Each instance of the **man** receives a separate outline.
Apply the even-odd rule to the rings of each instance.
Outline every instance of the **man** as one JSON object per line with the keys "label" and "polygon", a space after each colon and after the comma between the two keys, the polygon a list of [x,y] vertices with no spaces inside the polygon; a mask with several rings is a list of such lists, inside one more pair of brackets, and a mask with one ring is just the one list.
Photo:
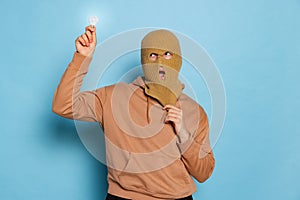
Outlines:
{"label": "man", "polygon": [[106,153],[108,172],[108,191],[107,200],[116,199],[150,200],[167,199],[193,199],[192,195],[196,190],[195,184],[191,177],[192,175],[198,182],[203,182],[209,178],[214,168],[215,160],[209,142],[209,129],[207,116],[202,107],[182,92],[183,86],[179,80],[178,76],[182,63],[181,52],[179,42],[174,34],[166,30],[157,30],[149,33],[142,39],[141,54],[141,60],[144,73],[144,77],[138,77],[133,83],[119,83],[94,90],[81,92],[80,88],[84,77],[88,71],[88,67],[96,46],[96,27],[88,26],[83,34],[76,39],[76,51],[58,86],[53,99],[53,111],[61,116],[72,119],[99,122],[104,129],[106,146]]}

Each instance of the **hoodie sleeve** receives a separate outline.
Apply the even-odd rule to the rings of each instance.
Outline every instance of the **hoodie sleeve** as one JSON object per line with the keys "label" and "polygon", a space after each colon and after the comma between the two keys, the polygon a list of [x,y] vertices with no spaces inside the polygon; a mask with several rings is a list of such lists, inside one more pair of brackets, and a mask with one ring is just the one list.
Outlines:
{"label": "hoodie sleeve", "polygon": [[53,98],[52,107],[52,111],[57,114],[63,117],[71,119],[94,122],[96,121],[102,123],[102,118],[103,104],[105,100],[105,88],[100,88],[96,90],[91,91],[87,91],[81,92],[80,89],[82,85],[83,79],[88,71],[88,67],[91,61],[91,57],[87,57],[75,52],[72,60],[64,73],[56,90]]}
{"label": "hoodie sleeve", "polygon": [[211,175],[213,171],[215,165],[215,161],[214,156],[212,150],[210,146],[209,137],[209,128],[208,119],[206,113],[200,106],[200,116],[199,125],[197,130],[195,136],[190,138],[183,143],[178,144],[180,149],[182,153],[182,160],[190,174],[194,177],[197,181],[202,182],[206,181]]}

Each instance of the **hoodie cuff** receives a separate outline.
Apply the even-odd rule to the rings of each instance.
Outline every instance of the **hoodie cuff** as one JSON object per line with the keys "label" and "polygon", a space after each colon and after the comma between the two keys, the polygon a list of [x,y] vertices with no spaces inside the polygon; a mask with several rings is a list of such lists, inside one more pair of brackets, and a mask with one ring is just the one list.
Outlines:
{"label": "hoodie cuff", "polygon": [[182,155],[189,147],[190,147],[193,141],[193,139],[191,138],[189,139],[184,142],[180,142],[180,138],[179,141],[178,140],[177,145]]}
{"label": "hoodie cuff", "polygon": [[71,63],[70,68],[73,69],[83,71],[87,71],[88,69],[88,67],[92,59],[92,57],[85,56],[81,54],[78,52],[74,52],[74,53]]}
{"label": "hoodie cuff", "polygon": [[200,159],[204,157],[211,152],[211,148],[209,144],[206,143],[202,144],[197,143],[194,139],[195,138],[189,138],[188,140],[183,143],[181,143],[177,142],[177,145],[180,151],[182,156],[187,158],[192,156],[198,155]]}

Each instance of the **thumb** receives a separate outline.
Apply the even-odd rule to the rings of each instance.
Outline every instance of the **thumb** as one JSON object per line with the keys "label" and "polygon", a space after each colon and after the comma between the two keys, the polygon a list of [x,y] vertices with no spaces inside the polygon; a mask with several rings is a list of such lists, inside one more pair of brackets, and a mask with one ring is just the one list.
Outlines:
{"label": "thumb", "polygon": [[96,44],[97,42],[96,32],[96,28],[94,25],[91,31],[92,31],[92,33],[93,43]]}
{"label": "thumb", "polygon": [[87,31],[91,32],[92,36],[92,40],[93,40],[92,44],[96,44],[97,40],[96,33],[96,26],[90,25],[86,27],[86,31]]}
{"label": "thumb", "polygon": [[181,105],[180,101],[177,101],[175,104],[176,107],[180,109],[181,109]]}

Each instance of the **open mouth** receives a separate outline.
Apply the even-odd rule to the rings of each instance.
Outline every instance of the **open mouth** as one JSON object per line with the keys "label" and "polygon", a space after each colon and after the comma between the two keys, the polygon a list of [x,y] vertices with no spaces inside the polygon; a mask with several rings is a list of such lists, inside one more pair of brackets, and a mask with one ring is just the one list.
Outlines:
{"label": "open mouth", "polygon": [[160,65],[159,71],[159,75],[161,80],[165,80],[165,71],[163,67],[161,66]]}

